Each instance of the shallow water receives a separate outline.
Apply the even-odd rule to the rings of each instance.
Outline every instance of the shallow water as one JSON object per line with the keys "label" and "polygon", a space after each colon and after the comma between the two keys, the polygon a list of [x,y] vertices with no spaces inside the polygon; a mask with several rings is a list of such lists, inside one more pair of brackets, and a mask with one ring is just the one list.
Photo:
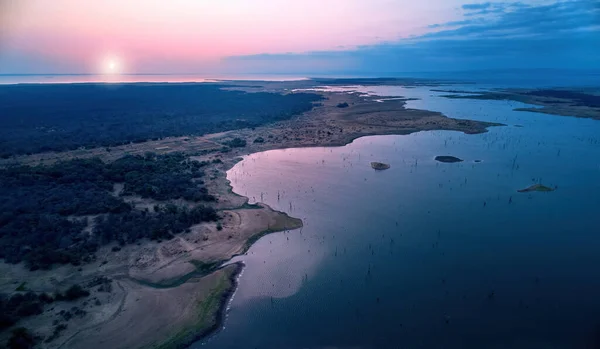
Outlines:
{"label": "shallow water", "polygon": [[[600,318],[600,121],[511,111],[522,104],[513,102],[445,99],[427,88],[357,87],[361,93],[422,98],[408,103],[408,107],[440,111],[451,117],[500,122],[508,126],[491,128],[487,134],[469,135],[447,131],[421,132],[409,135],[363,137],[344,147],[274,150],[248,156],[228,172],[234,191],[303,219],[305,226],[300,230],[269,235],[259,240],[241,260],[247,263],[222,332],[194,347],[227,348],[585,348],[592,344]],[[558,189],[550,193],[516,193],[520,189],[538,182]],[[465,160],[453,165],[434,161],[436,155],[454,155]],[[392,164],[389,170],[378,172],[369,167],[371,160]]]}

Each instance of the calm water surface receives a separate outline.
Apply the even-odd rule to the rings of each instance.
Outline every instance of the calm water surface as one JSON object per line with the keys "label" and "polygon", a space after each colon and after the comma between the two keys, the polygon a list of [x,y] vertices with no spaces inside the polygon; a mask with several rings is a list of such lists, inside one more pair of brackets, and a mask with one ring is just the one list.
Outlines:
{"label": "calm water surface", "polygon": [[252,74],[230,75],[185,74],[115,74],[113,75],[89,74],[10,74],[4,75],[0,74],[0,85],[5,84],[21,84],[30,83],[34,84],[45,83],[49,84],[60,83],[141,83],[145,82],[158,83],[183,83],[206,82],[216,82],[220,80],[239,80],[262,81],[279,81],[302,80],[306,79],[305,77],[279,74],[262,75]]}
{"label": "calm water surface", "polygon": [[[403,136],[363,137],[344,147],[277,150],[250,155],[228,172],[235,192],[304,220],[304,229],[264,236],[241,258],[246,264],[223,330],[195,348],[592,348],[600,326],[600,125],[599,121],[512,111],[523,104],[513,102],[443,99],[427,88],[375,87],[354,87],[357,91],[385,96],[417,97],[408,107],[442,112],[451,117],[500,122],[508,126],[491,128],[487,134],[471,135],[447,131],[421,132]],[[538,182],[558,189],[551,193],[516,193],[520,189]],[[436,155],[454,155],[466,161],[448,165],[434,161]],[[392,164],[388,171],[376,172],[369,167],[371,160]]]}

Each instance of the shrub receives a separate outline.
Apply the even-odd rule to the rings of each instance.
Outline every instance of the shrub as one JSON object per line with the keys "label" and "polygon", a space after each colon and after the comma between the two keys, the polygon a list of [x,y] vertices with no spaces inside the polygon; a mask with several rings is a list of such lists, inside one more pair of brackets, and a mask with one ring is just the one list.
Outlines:
{"label": "shrub", "polygon": [[36,343],[36,339],[33,334],[29,332],[26,328],[20,327],[13,330],[10,338],[9,338],[7,347],[11,349],[28,349],[33,348]]}
{"label": "shrub", "polygon": [[237,137],[233,139],[233,140],[225,142],[224,144],[232,148],[234,148],[245,147],[247,143],[246,140],[244,140],[238,137]]}
{"label": "shrub", "polygon": [[75,284],[70,287],[67,290],[64,294],[64,298],[65,300],[72,301],[80,298],[89,296],[90,295],[89,291],[85,290],[79,285]]}

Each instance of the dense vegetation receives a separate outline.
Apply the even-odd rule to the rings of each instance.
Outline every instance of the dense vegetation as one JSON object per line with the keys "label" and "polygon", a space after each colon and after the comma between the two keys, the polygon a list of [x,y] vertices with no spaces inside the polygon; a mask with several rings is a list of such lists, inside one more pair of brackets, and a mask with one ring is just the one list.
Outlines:
{"label": "dense vegetation", "polygon": [[[43,313],[43,307],[45,303],[53,301],[52,297],[48,296],[44,292],[44,296],[38,295],[32,292],[28,292],[23,294],[18,293],[10,297],[0,294],[0,330],[2,330],[12,326],[21,318],[22,318]],[[45,298],[48,297],[49,301]]]}
{"label": "dense vegetation", "polygon": [[[456,94],[444,95],[443,97],[455,99],[470,99],[493,100],[513,100],[528,103],[532,101],[526,96],[544,97],[543,103],[550,104],[566,104],[572,106],[584,106],[594,108],[600,108],[600,96],[577,91],[554,89],[544,89],[525,92],[515,91],[515,93],[503,92],[488,92],[481,94],[476,94],[476,92],[449,90],[433,90],[440,92],[463,93],[468,93],[468,95],[460,95]],[[548,98],[556,98],[556,100],[551,100]]]}
{"label": "dense vegetation", "polygon": [[282,120],[311,109],[312,102],[320,99],[320,95],[301,93],[283,95],[271,93],[247,93],[239,91],[222,90],[223,85],[207,84],[41,84],[37,85],[0,85],[0,157],[8,157],[15,154],[70,150],[85,147],[111,146],[171,136],[209,133],[241,128],[258,126],[273,121]]}
{"label": "dense vegetation", "polygon": [[[201,169],[205,164],[187,159],[182,153],[163,155],[127,156],[107,165],[98,159],[74,160],[59,162],[51,166],[18,166],[0,170],[0,255],[8,263],[26,262],[31,269],[48,268],[55,264],[70,263],[76,265],[93,261],[95,252],[100,245],[116,241],[121,244],[131,243],[143,238],[162,239],[184,231],[192,225],[218,219],[215,210],[202,204],[190,209],[169,204],[156,206],[153,210],[138,211],[124,200],[123,196],[135,194],[160,201],[183,198],[195,202],[216,200],[206,190],[201,179],[205,175]],[[76,218],[83,215],[98,215],[93,234],[84,231],[90,222],[85,218]],[[121,197],[113,194],[114,183],[123,183]]]}
{"label": "dense vegetation", "polygon": [[23,293],[16,293],[9,297],[0,293],[0,331],[10,327],[17,323],[20,319],[31,316],[41,314],[44,310],[44,305],[59,301],[73,301],[77,299],[89,296],[91,294],[79,285],[73,285],[64,292],[56,292],[53,296],[46,293],[35,293],[31,291]]}
{"label": "dense vegetation", "polygon": [[237,137],[233,139],[224,143],[224,145],[226,145],[232,148],[241,148],[246,146],[247,145],[247,141]]}
{"label": "dense vegetation", "polygon": [[591,107],[600,108],[600,96],[575,91],[563,90],[533,90],[524,94],[545,97],[559,98],[564,99],[568,99],[572,100],[576,102],[578,106],[586,106]]}
{"label": "dense vegetation", "polygon": [[159,156],[150,153],[145,156],[126,156],[112,163],[106,167],[106,175],[109,181],[125,183],[123,195],[137,194],[145,198],[152,198],[158,200],[164,200],[182,198],[192,201],[214,201],[214,197],[208,194],[206,188],[202,187],[199,178],[205,176],[201,169],[205,164],[187,159],[184,154],[177,153]]}
{"label": "dense vegetation", "polygon": [[37,340],[33,334],[29,332],[26,328],[20,327],[13,330],[11,336],[8,341],[7,348],[12,349],[32,349],[37,342]]}
{"label": "dense vegetation", "polygon": [[121,245],[134,242],[143,238],[149,238],[153,240],[168,239],[172,238],[174,234],[182,233],[192,225],[205,221],[213,221],[217,219],[216,211],[201,205],[190,210],[184,207],[179,207],[171,204],[158,208],[156,208],[157,212],[153,214],[147,211],[142,211],[134,210],[124,213],[99,216],[96,220],[96,225],[95,232],[101,244],[105,244],[115,240]]}

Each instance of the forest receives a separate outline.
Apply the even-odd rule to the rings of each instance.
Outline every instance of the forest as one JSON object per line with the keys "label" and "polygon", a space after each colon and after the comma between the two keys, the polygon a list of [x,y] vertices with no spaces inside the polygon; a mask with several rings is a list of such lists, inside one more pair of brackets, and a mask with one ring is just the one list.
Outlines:
{"label": "forest", "polygon": [[10,297],[4,294],[0,294],[0,331],[8,328],[18,322],[19,319],[43,313],[45,304],[50,304],[56,301],[73,301],[80,298],[89,296],[90,292],[79,285],[75,284],[63,292],[58,291],[53,294],[43,293],[36,293],[31,291],[14,293]]}
{"label": "forest", "polygon": [[[0,169],[0,258],[10,263],[26,262],[30,269],[48,269],[54,264],[74,264],[88,263],[95,260],[95,252],[99,246],[114,242],[124,245],[145,238],[157,240],[171,238],[176,234],[184,232],[192,225],[205,221],[216,221],[218,217],[215,209],[200,203],[215,201],[215,197],[209,194],[202,180],[204,163],[188,159],[181,153],[158,155],[150,153],[143,155],[129,155],[110,163],[105,163],[98,159],[77,159],[59,162],[52,165],[17,166]],[[129,195],[135,195],[160,201],[152,210],[138,210],[123,199]],[[176,206],[168,200],[183,199],[197,203],[193,208]],[[95,219],[93,234],[86,233],[84,229],[90,224],[89,219]],[[114,191],[114,183],[122,183],[123,191],[117,196]]]}
{"label": "forest", "polygon": [[545,90],[534,90],[523,94],[544,97],[565,99],[569,99],[574,101],[579,106],[586,106],[596,108],[600,108],[600,96],[592,94],[584,93],[576,91],[563,90],[559,89],[548,90],[544,89]]}
{"label": "forest", "polygon": [[223,89],[226,85],[203,83],[182,83],[178,84],[156,83],[140,83],[136,84],[40,84],[0,85],[0,157],[7,158],[13,155],[53,151],[73,150],[82,147],[90,148],[104,146],[113,146],[134,142],[139,142],[171,136],[196,135],[257,126],[270,122],[287,119],[294,115],[310,110],[313,102],[321,99],[320,95],[305,93],[282,94],[272,93],[248,93]]}

